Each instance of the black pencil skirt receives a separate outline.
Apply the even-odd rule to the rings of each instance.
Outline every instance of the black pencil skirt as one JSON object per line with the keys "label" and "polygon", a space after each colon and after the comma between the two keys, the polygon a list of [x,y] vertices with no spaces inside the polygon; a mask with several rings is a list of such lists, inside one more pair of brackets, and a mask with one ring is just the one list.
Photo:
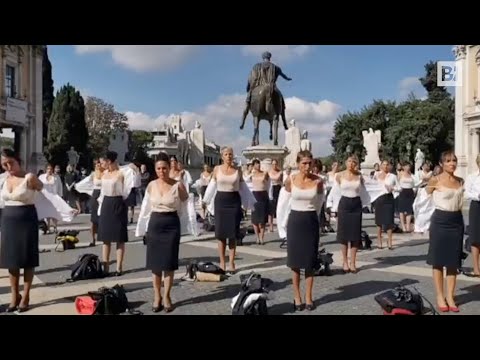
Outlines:
{"label": "black pencil skirt", "polygon": [[464,230],[464,225],[463,216],[461,211],[452,212],[448,211],[444,211],[436,209],[432,215],[429,234],[430,240],[427,258],[427,264],[436,267],[444,267],[452,269],[457,269],[461,267],[461,261]]}
{"label": "black pencil skirt", "polygon": [[385,230],[389,230],[394,229],[395,225],[394,217],[395,213],[395,203],[393,195],[390,193],[382,195],[375,200],[375,224],[380,227],[381,227]]}
{"label": "black pencil skirt", "polygon": [[279,195],[281,189],[281,185],[273,185],[272,188],[273,196],[273,200],[270,201],[269,210],[269,215],[270,215],[274,218],[276,218],[276,214],[278,201]]}
{"label": "black pencil skirt", "polygon": [[401,213],[408,215],[413,215],[413,204],[415,200],[415,192],[411,189],[402,189],[398,197],[398,212]]}
{"label": "black pencil skirt", "polygon": [[215,234],[216,238],[219,240],[234,240],[239,238],[239,234],[240,224],[242,216],[241,199],[239,192],[225,192],[217,191],[214,201]]}
{"label": "black pencil skirt", "polygon": [[92,194],[90,198],[90,205],[91,219],[91,223],[98,225],[99,218],[98,213],[98,199],[100,195],[100,189],[95,189]]}
{"label": "black pencil skirt", "polygon": [[269,208],[270,202],[269,197],[267,191],[253,191],[252,193],[256,200],[252,214],[252,218],[251,220],[252,224],[259,225],[264,225],[268,222]]}
{"label": "black pencil skirt", "polygon": [[362,217],[362,205],[360,197],[350,198],[342,196],[339,203],[337,213],[337,241],[342,244],[346,244],[350,243],[355,244],[361,241]]}
{"label": "black pencil skirt", "polygon": [[34,205],[26,205],[24,206],[5,206],[2,212],[1,223],[0,258],[0,268],[9,269],[25,269],[34,268],[39,266],[39,241],[38,214]]}
{"label": "black pencil skirt", "polygon": [[469,213],[469,217],[468,236],[470,240],[472,245],[480,246],[480,201],[471,201],[470,206]]}
{"label": "black pencil skirt", "polygon": [[98,241],[105,243],[124,243],[128,241],[128,210],[125,202],[122,196],[111,197],[105,196],[102,202],[98,226]]}
{"label": "black pencil skirt", "polygon": [[307,271],[313,271],[318,257],[319,241],[320,234],[319,229],[319,218],[316,211],[299,211],[291,210],[288,218],[287,227],[287,267],[294,269],[304,269]]}
{"label": "black pencil skirt", "polygon": [[162,271],[174,271],[178,269],[179,263],[179,248],[181,235],[180,222],[177,212],[168,212],[162,213],[156,212],[152,212],[148,225],[146,240],[146,268],[150,270],[154,273],[158,273]]}

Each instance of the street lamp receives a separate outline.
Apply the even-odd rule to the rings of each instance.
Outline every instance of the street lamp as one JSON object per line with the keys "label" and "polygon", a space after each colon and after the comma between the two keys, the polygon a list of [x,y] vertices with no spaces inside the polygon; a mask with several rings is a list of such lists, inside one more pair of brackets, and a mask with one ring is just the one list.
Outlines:
{"label": "street lamp", "polygon": [[410,158],[411,144],[409,140],[406,145],[407,152],[407,156],[409,162]]}
{"label": "street lamp", "polygon": [[351,145],[347,145],[346,150],[347,155],[350,155],[352,150],[352,149]]}

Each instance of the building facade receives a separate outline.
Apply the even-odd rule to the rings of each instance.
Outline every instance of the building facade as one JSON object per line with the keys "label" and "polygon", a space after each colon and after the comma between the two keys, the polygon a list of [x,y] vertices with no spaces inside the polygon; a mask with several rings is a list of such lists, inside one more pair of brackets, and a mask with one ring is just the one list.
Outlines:
{"label": "building facade", "polygon": [[480,151],[480,84],[480,45],[455,45],[454,50],[456,64],[462,68],[462,86],[455,87],[455,152],[458,158],[458,175],[464,178],[469,174],[478,169],[475,160]]}
{"label": "building facade", "polygon": [[43,99],[42,90],[42,68],[44,45],[0,45],[0,128],[5,129],[10,128],[14,134],[14,148],[18,152],[23,163],[28,171],[36,172],[45,165],[44,160],[42,139],[43,135],[42,118],[42,105]]}
{"label": "building facade", "polygon": [[[180,116],[173,116],[159,128],[152,131],[153,139],[152,143],[147,147],[147,155],[155,160],[159,153],[163,152],[171,156],[173,155],[189,169],[192,168],[191,164],[196,163],[208,164],[212,167],[221,163],[220,146],[205,138],[203,149],[196,149],[194,142],[195,137],[191,135],[196,131],[204,131],[199,129],[185,130]],[[201,156],[200,160],[197,156]],[[199,166],[193,166],[199,168]]]}

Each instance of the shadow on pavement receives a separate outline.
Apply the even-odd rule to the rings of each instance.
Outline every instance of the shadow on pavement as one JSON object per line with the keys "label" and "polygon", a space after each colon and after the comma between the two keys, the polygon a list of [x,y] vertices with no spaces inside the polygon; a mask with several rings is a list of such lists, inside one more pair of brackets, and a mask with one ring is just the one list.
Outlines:
{"label": "shadow on pavement", "polygon": [[402,285],[406,286],[419,283],[419,281],[411,279],[405,279],[396,282],[388,281],[367,281],[359,283],[351,284],[339,287],[335,290],[339,290],[339,292],[334,294],[328,294],[315,301],[315,305],[317,306],[338,301],[345,301],[379,293],[396,287],[397,286]]}

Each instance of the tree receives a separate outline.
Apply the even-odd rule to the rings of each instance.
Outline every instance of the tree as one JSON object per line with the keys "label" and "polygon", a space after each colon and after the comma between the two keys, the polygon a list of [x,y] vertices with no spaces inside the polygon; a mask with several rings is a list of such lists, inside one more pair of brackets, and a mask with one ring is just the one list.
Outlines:
{"label": "tree", "polygon": [[[350,146],[351,152],[359,156],[361,162],[366,154],[363,145],[363,136],[362,131],[371,128],[377,130],[381,130],[383,135],[389,125],[390,119],[395,110],[395,103],[381,100],[376,100],[369,106],[365,107],[358,112],[349,112],[339,116],[334,126],[334,136],[331,141],[332,146],[334,149],[336,160],[342,163],[346,158],[347,154],[346,152],[347,146]],[[385,151],[389,152],[389,149],[384,147],[381,151]]]}
{"label": "tree", "polygon": [[43,94],[42,104],[43,112],[43,147],[45,147],[47,142],[48,132],[48,122],[52,113],[52,109],[54,100],[54,84],[52,76],[52,66],[48,56],[47,46],[45,46],[43,52],[42,78],[43,90],[42,94]]}
{"label": "tree", "polygon": [[437,62],[431,61],[425,65],[425,69],[426,75],[419,79],[422,85],[426,90],[428,94],[428,100],[432,102],[437,103],[450,98],[450,95],[445,87],[439,86],[437,84]]}
{"label": "tree", "polygon": [[85,106],[85,122],[86,122],[89,134],[89,145],[93,157],[99,157],[105,152],[109,145],[112,132],[117,130],[124,131],[128,129],[128,118],[122,113],[116,111],[113,105],[99,98],[93,97],[88,97]]}
{"label": "tree", "polygon": [[80,92],[68,83],[57,92],[53,105],[52,113],[49,121],[46,154],[47,160],[51,163],[60,165],[64,168],[68,162],[67,151],[73,146],[80,155],[79,165],[86,166],[90,159],[87,145],[88,143],[88,133],[85,121],[85,104]]}
{"label": "tree", "polygon": [[[351,151],[359,156],[361,162],[364,154],[362,131],[370,128],[382,131],[382,146],[380,150],[380,158],[390,160],[394,162],[401,161],[408,161],[413,164],[416,149],[420,148],[425,154],[427,159],[437,162],[441,152],[454,146],[454,101],[445,87],[438,87],[436,80],[436,64],[432,61],[425,65],[425,76],[419,79],[422,84],[428,92],[428,98],[424,100],[418,99],[411,94],[407,100],[399,104],[393,102],[377,100],[357,112],[349,112],[340,116],[334,126],[334,136],[331,141],[337,160],[342,161],[346,158],[346,149],[349,144]],[[407,144],[410,144],[410,153],[407,148]]]}

